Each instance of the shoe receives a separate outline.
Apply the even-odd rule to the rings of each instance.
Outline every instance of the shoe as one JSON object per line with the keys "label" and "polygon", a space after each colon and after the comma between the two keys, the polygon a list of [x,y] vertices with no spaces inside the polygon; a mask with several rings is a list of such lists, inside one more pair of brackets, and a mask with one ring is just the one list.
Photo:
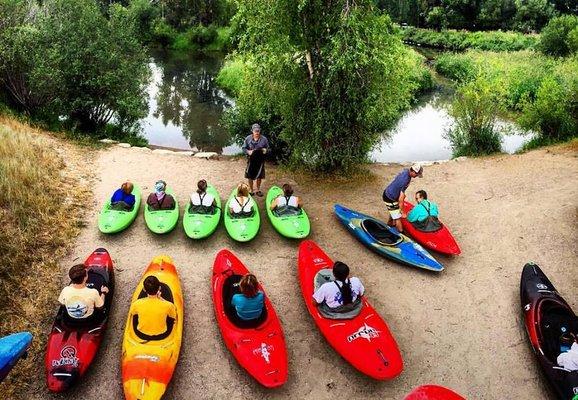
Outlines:
{"label": "shoe", "polygon": [[249,194],[250,196],[254,196],[255,193],[254,192],[250,192]]}
{"label": "shoe", "polygon": [[260,190],[256,192],[256,195],[260,197],[264,197],[263,196],[262,190],[261,192]]}

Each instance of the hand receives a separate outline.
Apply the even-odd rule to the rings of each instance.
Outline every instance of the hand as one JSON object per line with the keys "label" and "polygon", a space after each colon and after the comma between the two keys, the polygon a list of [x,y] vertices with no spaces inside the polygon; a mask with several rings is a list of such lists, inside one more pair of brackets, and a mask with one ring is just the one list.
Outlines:
{"label": "hand", "polygon": [[268,149],[264,148],[262,150],[263,154],[266,154],[267,150]]}
{"label": "hand", "polygon": [[402,211],[401,216],[402,218],[406,219],[407,217],[407,213],[403,212]]}
{"label": "hand", "polygon": [[109,289],[105,286],[102,286],[101,289],[101,294],[107,294],[109,293]]}
{"label": "hand", "polygon": [[248,150],[247,153],[250,157],[251,156],[253,152],[253,150]]}

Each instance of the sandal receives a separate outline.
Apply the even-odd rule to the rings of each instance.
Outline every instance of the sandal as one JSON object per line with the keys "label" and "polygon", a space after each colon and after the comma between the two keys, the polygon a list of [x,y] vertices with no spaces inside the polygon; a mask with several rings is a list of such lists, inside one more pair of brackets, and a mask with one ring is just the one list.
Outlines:
{"label": "sandal", "polygon": [[251,191],[249,194],[250,196],[254,196],[255,193]]}
{"label": "sandal", "polygon": [[261,192],[260,190],[256,192],[256,195],[260,197],[264,196],[263,195],[262,190]]}

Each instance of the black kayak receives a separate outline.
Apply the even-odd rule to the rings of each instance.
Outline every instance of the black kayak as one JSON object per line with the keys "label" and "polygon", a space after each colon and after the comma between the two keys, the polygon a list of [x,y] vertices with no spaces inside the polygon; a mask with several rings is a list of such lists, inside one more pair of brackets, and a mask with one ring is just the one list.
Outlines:
{"label": "black kayak", "polygon": [[569,371],[557,365],[557,358],[562,352],[560,340],[561,334],[570,333],[578,334],[578,318],[568,304],[556,290],[554,286],[538,266],[532,263],[527,263],[524,267],[522,272],[520,289],[522,310],[529,339],[535,354],[548,380],[556,392],[559,398],[565,400],[572,400],[578,393],[578,371]]}

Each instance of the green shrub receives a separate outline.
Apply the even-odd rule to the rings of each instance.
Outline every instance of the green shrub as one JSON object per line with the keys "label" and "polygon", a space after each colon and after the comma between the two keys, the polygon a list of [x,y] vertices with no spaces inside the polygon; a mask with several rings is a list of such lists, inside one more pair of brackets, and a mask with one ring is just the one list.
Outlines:
{"label": "green shrub", "polygon": [[407,76],[410,82],[414,87],[413,91],[414,95],[424,93],[433,90],[435,83],[432,73],[425,63],[427,59],[412,49],[408,49],[406,57],[407,67]]}
{"label": "green shrub", "polygon": [[222,27],[216,27],[216,38],[209,44],[204,48],[208,51],[229,52],[232,48],[232,28],[228,26]]}
{"label": "green shrub", "polygon": [[454,118],[454,125],[447,131],[446,136],[450,142],[454,157],[487,155],[501,151],[501,135],[496,126],[496,117],[500,108],[500,103],[491,89],[489,82],[481,78],[464,84],[457,90],[456,97],[450,108],[450,113]]}
{"label": "green shrub", "polygon": [[246,75],[246,63],[239,57],[232,57],[227,59],[216,78],[216,83],[228,93],[234,96],[238,96],[243,84],[245,73]]}
{"label": "green shrub", "polygon": [[542,31],[538,48],[542,53],[554,56],[566,56],[576,51],[578,46],[578,16],[570,15],[566,15],[554,18],[546,25]]}
{"label": "green shrub", "polygon": [[154,22],[152,30],[153,40],[157,43],[164,47],[170,46],[173,42],[177,34],[176,30],[163,19],[159,18]]}
{"label": "green shrub", "polygon": [[472,58],[465,54],[443,53],[436,60],[434,66],[436,71],[447,78],[461,82],[472,79],[476,75],[477,67]]}

